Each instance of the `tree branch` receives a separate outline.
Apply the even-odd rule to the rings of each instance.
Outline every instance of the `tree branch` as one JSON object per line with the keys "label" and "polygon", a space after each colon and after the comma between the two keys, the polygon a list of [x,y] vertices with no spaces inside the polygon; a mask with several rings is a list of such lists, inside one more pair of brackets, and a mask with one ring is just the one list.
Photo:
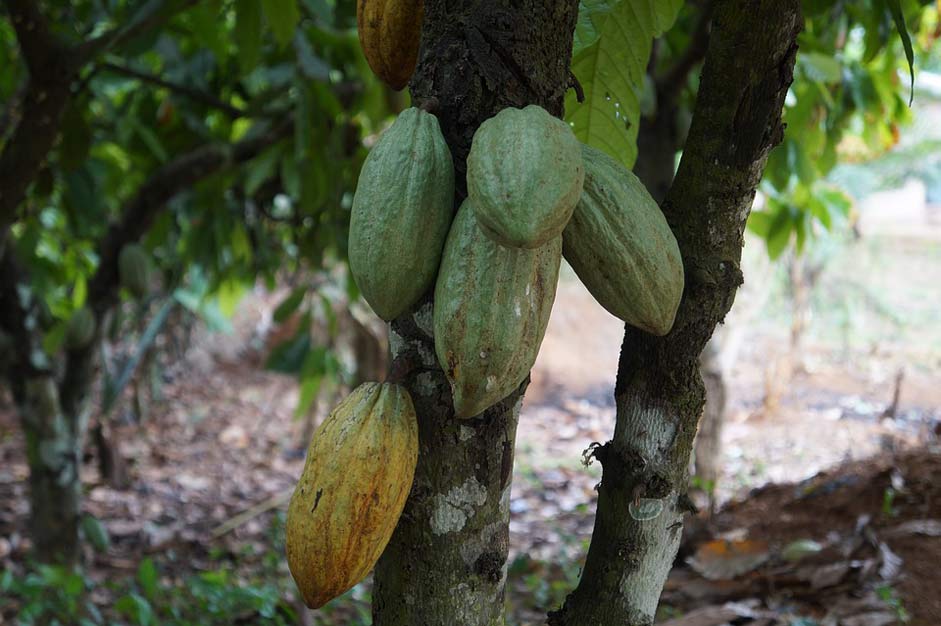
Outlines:
{"label": "tree branch", "polygon": [[22,105],[26,95],[28,87],[28,81],[23,81],[5,104],[0,112],[0,144],[6,136],[8,129],[18,123],[22,115]]}
{"label": "tree branch", "polygon": [[190,99],[221,111],[233,118],[247,117],[248,112],[223,101],[211,94],[183,85],[171,82],[154,75],[125,66],[110,62],[106,62],[99,65],[103,69],[161,87],[184,96]]}
{"label": "tree branch", "polygon": [[128,23],[115,28],[78,46],[75,51],[76,58],[83,64],[99,54],[114,49],[124,43],[151,30],[160,27],[175,15],[197,4],[200,0],[148,0]]}
{"label": "tree branch", "polygon": [[59,122],[69,100],[71,83],[74,77],[76,65],[67,48],[51,34],[46,20],[39,10],[39,3],[28,0],[4,0],[17,35],[17,39],[30,75],[22,104],[22,116],[0,155],[0,241],[4,240],[6,231],[16,218],[17,209],[25,197],[28,188],[53,145],[58,134]]}
{"label": "tree branch", "polygon": [[211,175],[228,167],[240,164],[253,158],[265,149],[293,133],[293,121],[285,120],[274,125],[264,132],[231,145],[206,145],[174,159],[156,171],[124,206],[121,219],[110,227],[98,246],[99,266],[88,287],[89,304],[99,313],[104,312],[112,304],[118,281],[117,259],[121,249],[125,244],[138,240],[147,230],[155,217],[173,197]]}
{"label": "tree branch", "polygon": [[[683,515],[688,511],[686,493],[690,452],[705,399],[698,358],[715,327],[729,309],[743,277],[739,268],[746,220],[770,150],[783,138],[782,108],[793,74],[797,35],[803,23],[800,0],[718,0],[691,129],[678,172],[662,206],[676,237],[683,257],[686,281],[683,298],[672,332],[659,338],[627,326],[615,390],[617,418],[613,439],[596,454],[603,466],[594,530],[581,581],[549,623],[558,626],[617,623],[629,626],[651,625],[662,588],[680,542]],[[642,497],[644,510],[637,508]]]}
{"label": "tree branch", "polygon": [[668,98],[672,100],[678,97],[686,83],[687,77],[694,67],[704,59],[707,51],[709,40],[709,34],[713,11],[713,1],[707,1],[702,8],[697,23],[688,45],[681,56],[660,76],[655,78],[656,90],[659,98]]}
{"label": "tree branch", "polygon": [[[169,162],[154,173],[125,205],[120,220],[111,226],[98,245],[99,266],[88,284],[88,304],[92,310],[99,327],[106,312],[116,301],[119,287],[118,257],[123,246],[137,240],[147,231],[154,219],[173,197],[211,175],[230,167],[246,162],[293,132],[293,121],[289,119],[273,126],[266,131],[231,145],[208,145],[200,147]],[[59,389],[63,410],[77,412],[83,406],[93,372],[91,364],[98,341],[92,341],[87,348],[68,352],[64,376]]]}
{"label": "tree branch", "polygon": [[47,20],[40,10],[40,3],[32,0],[4,0],[12,24],[16,34],[18,43],[30,74],[34,76],[39,74],[51,64],[57,62],[66,49],[65,45],[50,32]]}
{"label": "tree branch", "polygon": [[24,281],[25,273],[16,261],[10,246],[6,244],[0,252],[0,335],[5,335],[0,343],[0,356],[0,377],[5,377],[14,372],[21,378],[49,372],[49,365],[37,343],[38,334],[34,328],[39,325],[37,309],[31,295],[20,288]]}

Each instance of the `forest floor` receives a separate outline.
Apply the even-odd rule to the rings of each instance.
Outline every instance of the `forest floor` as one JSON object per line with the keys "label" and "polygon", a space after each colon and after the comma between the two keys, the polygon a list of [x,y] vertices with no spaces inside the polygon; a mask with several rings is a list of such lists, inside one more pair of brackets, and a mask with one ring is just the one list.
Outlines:
{"label": "forest floor", "polygon": [[[941,625],[941,445],[938,438],[941,419],[941,298],[934,281],[941,273],[941,253],[936,242],[892,248],[892,264],[878,274],[904,323],[886,322],[884,314],[842,319],[826,279],[817,289],[824,299],[797,358],[784,358],[790,329],[780,305],[749,320],[734,361],[728,366],[729,406],[719,500],[726,505],[711,521],[694,520],[664,596],[662,617],[673,626],[710,626],[728,623],[876,626],[903,622],[924,626]],[[280,301],[274,294],[255,293],[241,306],[232,335],[199,332],[184,359],[166,368],[160,395],[141,420],[121,419],[113,432],[131,479],[124,489],[104,485],[90,454],[85,467],[86,511],[103,522],[111,541],[105,550],[88,547],[85,585],[97,610],[128,623],[164,623],[157,608],[153,622],[142,620],[139,600],[167,611],[205,610],[201,623],[369,624],[369,585],[363,584],[316,614],[304,610],[294,598],[283,558],[283,512],[304,458],[303,421],[293,417],[298,395],[295,379],[263,370],[256,323]],[[582,464],[582,453],[592,442],[608,440],[614,424],[613,386],[623,328],[597,305],[573,277],[562,282],[547,337],[534,372],[520,422],[513,491],[508,599],[513,624],[540,624],[574,586],[591,532],[599,467]],[[23,576],[27,551],[27,468],[12,406],[0,406],[0,569]],[[828,264],[828,279],[839,285],[861,266],[858,256]],[[10,623],[27,599],[0,593],[0,624]],[[902,370],[899,404],[893,419],[882,417],[892,398]]]}

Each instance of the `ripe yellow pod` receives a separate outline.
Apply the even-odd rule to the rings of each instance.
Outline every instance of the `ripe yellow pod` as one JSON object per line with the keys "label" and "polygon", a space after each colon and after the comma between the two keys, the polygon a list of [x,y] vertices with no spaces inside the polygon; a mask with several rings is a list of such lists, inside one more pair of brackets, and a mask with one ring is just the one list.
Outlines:
{"label": "ripe yellow pod", "polygon": [[383,552],[397,524],[412,484],[418,453],[417,417],[409,393],[403,386],[390,383],[365,383],[357,388],[336,407],[315,433],[309,446],[304,468],[289,505],[286,526],[286,551],[289,568],[307,606],[318,608],[351,588],[367,575]]}

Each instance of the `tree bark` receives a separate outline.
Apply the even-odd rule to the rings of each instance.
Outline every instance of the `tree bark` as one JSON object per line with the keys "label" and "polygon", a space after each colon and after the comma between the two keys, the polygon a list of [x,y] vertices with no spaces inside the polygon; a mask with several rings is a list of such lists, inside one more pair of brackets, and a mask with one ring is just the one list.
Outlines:
{"label": "tree bark", "polygon": [[86,414],[70,415],[61,409],[57,386],[50,375],[19,381],[13,385],[13,392],[26,438],[27,457],[30,469],[30,524],[34,555],[39,562],[70,564],[77,563],[80,555],[80,544],[78,540],[82,498],[80,474],[83,438]]}
{"label": "tree bark", "polygon": [[[462,421],[454,418],[449,386],[436,360],[432,334],[432,304],[429,298],[415,313],[393,322],[390,342],[396,358],[409,357],[420,365],[405,381],[414,399],[419,418],[420,452],[413,488],[398,526],[374,573],[373,613],[375,626],[466,626],[503,624],[508,548],[509,498],[514,446],[520,405],[526,384],[478,418]],[[554,115],[562,116],[578,0],[450,0],[425,1],[421,51],[411,87],[414,100],[432,104],[452,153],[456,171],[456,205],[465,195],[466,159],[474,132],[481,122],[507,107],[537,103]]]}
{"label": "tree bark", "polygon": [[721,356],[722,347],[718,341],[719,335],[714,335],[703,351],[700,361],[701,373],[705,387],[705,403],[694,445],[694,461],[695,475],[702,483],[702,489],[706,497],[710,515],[715,512],[716,504],[715,494],[721,472],[722,442],[722,434],[725,418],[727,390]]}
{"label": "tree bark", "polygon": [[620,359],[616,388],[617,420],[613,439],[594,452],[603,467],[594,531],[581,581],[561,610],[550,615],[550,624],[567,626],[650,625],[681,536],[682,518],[689,507],[686,493],[690,452],[705,398],[698,357],[714,329],[730,307],[742,278],[739,266],[745,224],[770,148],[782,139],[781,111],[796,57],[796,37],[803,23],[798,0],[725,0],[716,3],[712,30],[691,129],[677,175],[662,208],[676,235],[684,260],[687,287],[673,330],[666,337],[655,337],[627,327]]}

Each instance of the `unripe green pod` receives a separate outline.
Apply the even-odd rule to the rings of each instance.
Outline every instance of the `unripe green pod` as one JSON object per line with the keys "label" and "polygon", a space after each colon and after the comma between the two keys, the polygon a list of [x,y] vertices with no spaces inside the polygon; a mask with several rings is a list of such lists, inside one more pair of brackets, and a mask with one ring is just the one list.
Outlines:
{"label": "unripe green pod", "polygon": [[476,222],[469,199],[459,209],[449,235],[436,285],[434,311],[434,335],[437,358],[451,384],[455,413],[460,418],[474,417],[507,396],[519,386],[533,366],[545,333],[556,292],[561,258],[561,238],[557,237],[537,249],[510,248],[497,243],[485,235]]}
{"label": "unripe green pod", "polygon": [[433,285],[453,213],[454,173],[450,152],[434,116],[418,108],[411,108],[402,112],[394,123],[378,140],[363,165],[353,202],[349,238],[349,262],[354,279],[367,302],[381,318],[390,321],[408,311]]}
{"label": "unripe green pod", "polygon": [[152,273],[152,264],[150,256],[139,244],[126,244],[119,253],[118,266],[121,285],[137,298],[145,296],[149,292]]}
{"label": "unripe green pod", "polygon": [[67,349],[72,350],[78,350],[87,347],[94,337],[96,326],[96,321],[93,313],[87,306],[74,311],[72,315],[67,323],[64,342]]}
{"label": "unripe green pod", "polygon": [[618,162],[595,148],[583,146],[583,156],[586,172],[583,194],[563,235],[563,249],[565,258],[596,300],[613,315],[634,326],[656,335],[665,335],[672,328],[684,287],[684,268],[678,244],[660,208],[639,179]]}
{"label": "unripe green pod", "polygon": [[485,233],[499,243],[510,247],[536,248],[559,236],[568,222],[582,190],[584,171],[579,143],[568,124],[554,117],[537,105],[530,105],[522,109],[508,108],[482,123],[474,136],[467,162],[467,188],[478,220]]}

